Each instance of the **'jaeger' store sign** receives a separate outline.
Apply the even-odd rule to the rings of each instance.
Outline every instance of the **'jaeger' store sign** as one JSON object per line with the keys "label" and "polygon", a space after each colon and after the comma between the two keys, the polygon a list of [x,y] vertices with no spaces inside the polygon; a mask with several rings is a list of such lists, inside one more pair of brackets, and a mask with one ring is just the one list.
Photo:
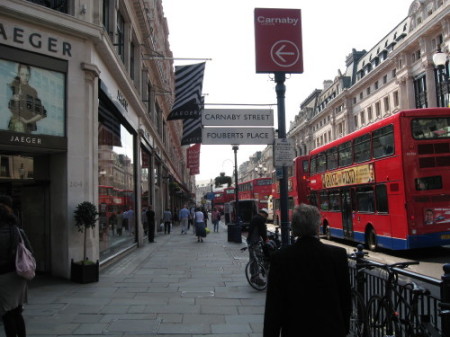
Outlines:
{"label": "'jaeger' store sign", "polygon": [[[6,46],[0,45],[0,146],[19,146],[61,150],[67,148],[67,141],[65,135],[65,117],[66,77],[67,61],[52,59],[48,59],[44,56],[35,61],[28,52]],[[49,70],[49,64],[55,71]]]}

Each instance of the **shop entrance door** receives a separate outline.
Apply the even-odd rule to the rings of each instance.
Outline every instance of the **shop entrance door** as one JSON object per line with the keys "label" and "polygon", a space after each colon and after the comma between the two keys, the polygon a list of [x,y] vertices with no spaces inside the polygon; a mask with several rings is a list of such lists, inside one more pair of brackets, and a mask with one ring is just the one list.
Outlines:
{"label": "shop entrance door", "polygon": [[0,184],[0,194],[5,194],[10,195],[13,199],[13,206],[14,212],[18,218],[20,224],[29,238],[37,264],[37,272],[50,272],[50,239],[49,194],[48,183],[36,183],[32,182],[14,181]]}
{"label": "shop entrance door", "polygon": [[37,264],[37,270],[40,272],[50,272],[50,249],[51,245],[50,240],[49,201],[48,186],[39,184],[40,185],[26,185],[21,187],[21,217],[22,225],[29,238],[34,251]]}

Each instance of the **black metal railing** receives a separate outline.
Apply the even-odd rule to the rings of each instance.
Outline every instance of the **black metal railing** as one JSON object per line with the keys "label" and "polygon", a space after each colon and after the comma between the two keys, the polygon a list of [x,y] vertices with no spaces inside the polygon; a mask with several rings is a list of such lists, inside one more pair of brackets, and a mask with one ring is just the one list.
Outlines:
{"label": "black metal railing", "polygon": [[[392,292],[392,296],[391,300],[399,316],[399,321],[405,321],[409,319],[408,316],[410,308],[410,304],[413,297],[413,291],[410,285],[413,282],[428,291],[420,297],[417,307],[418,315],[422,317],[429,317],[431,325],[443,336],[450,336],[450,315],[441,315],[440,303],[450,303],[450,264],[445,264],[443,268],[444,273],[440,280],[399,268],[394,268],[396,274],[398,274],[398,281],[395,285],[396,291]],[[387,274],[383,272],[383,268],[379,268],[367,269],[362,266],[370,260],[365,258],[365,254],[362,249],[362,245],[358,245],[358,249],[349,259],[349,264],[352,286],[361,295],[366,307],[370,298],[374,295],[378,295],[383,296],[385,291],[385,284],[387,280]],[[369,263],[382,266],[383,264],[372,261]]]}

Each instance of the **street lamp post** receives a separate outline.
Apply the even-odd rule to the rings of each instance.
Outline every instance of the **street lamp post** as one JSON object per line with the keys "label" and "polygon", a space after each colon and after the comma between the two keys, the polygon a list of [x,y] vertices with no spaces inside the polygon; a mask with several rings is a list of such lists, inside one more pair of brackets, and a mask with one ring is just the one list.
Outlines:
{"label": "street lamp post", "polygon": [[260,164],[254,169],[256,173],[257,174],[258,174],[260,178],[264,175],[265,175],[268,169],[261,164]]}
{"label": "street lamp post", "polygon": [[443,107],[448,107],[450,102],[449,101],[449,78],[448,69],[446,69],[447,57],[447,53],[445,53],[440,50],[432,56],[433,62],[437,68],[439,80],[437,84],[439,85],[438,92],[438,106]]}

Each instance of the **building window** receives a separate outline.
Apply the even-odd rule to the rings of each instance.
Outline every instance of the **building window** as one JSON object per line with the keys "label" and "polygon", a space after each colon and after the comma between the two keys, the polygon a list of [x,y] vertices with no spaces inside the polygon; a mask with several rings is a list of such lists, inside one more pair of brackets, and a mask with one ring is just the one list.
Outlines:
{"label": "building window", "polygon": [[449,65],[448,61],[442,71],[438,70],[435,70],[436,90],[437,99],[437,103],[438,107],[448,107],[449,104],[448,99],[449,86],[447,82],[447,80],[444,73],[448,73]]}
{"label": "building window", "polygon": [[363,92],[361,92],[359,96],[361,101],[363,98]]}
{"label": "building window", "polygon": [[427,99],[426,76],[424,75],[420,77],[419,77],[414,80],[414,86],[415,98],[416,108],[425,108],[429,105],[427,103]]}
{"label": "building window", "polygon": [[360,115],[361,117],[361,125],[363,126],[365,123],[365,113],[363,110]]}
{"label": "building window", "polygon": [[380,117],[381,113],[380,104],[381,103],[377,102],[375,104],[375,112],[377,117]]}
{"label": "building window", "polygon": [[372,113],[372,107],[368,107],[367,111],[368,115],[368,120],[369,122],[372,121],[373,118]]}
{"label": "building window", "polygon": [[41,5],[54,10],[64,13],[68,14],[68,5],[69,1],[67,0],[54,0],[50,1],[36,0],[26,0],[28,1],[36,4]]}
{"label": "building window", "polygon": [[388,113],[390,110],[389,96],[388,96],[384,98],[384,109],[385,113]]}
{"label": "building window", "polygon": [[398,107],[399,105],[399,95],[398,91],[395,91],[393,94],[394,103],[394,107]]}
{"label": "building window", "polygon": [[135,78],[135,46],[133,42],[131,42],[130,45],[130,71],[129,69],[131,79],[134,80]]}
{"label": "building window", "polygon": [[383,78],[383,84],[386,84],[387,82],[387,75],[384,75]]}
{"label": "building window", "polygon": [[110,22],[110,3],[108,0],[104,0],[103,3],[103,25],[106,31],[109,32]]}
{"label": "building window", "polygon": [[366,89],[367,95],[370,95],[371,91],[371,88],[369,87]]}
{"label": "building window", "polygon": [[123,62],[125,61],[124,54],[124,48],[125,24],[123,16],[118,12],[117,15],[117,25],[116,30],[117,38],[116,45],[117,49],[116,49],[118,54],[122,61]]}
{"label": "building window", "polygon": [[358,128],[358,116],[356,115],[355,114],[354,119],[355,128]]}
{"label": "building window", "polygon": [[374,84],[374,87],[376,91],[379,87],[378,81],[377,80]]}

